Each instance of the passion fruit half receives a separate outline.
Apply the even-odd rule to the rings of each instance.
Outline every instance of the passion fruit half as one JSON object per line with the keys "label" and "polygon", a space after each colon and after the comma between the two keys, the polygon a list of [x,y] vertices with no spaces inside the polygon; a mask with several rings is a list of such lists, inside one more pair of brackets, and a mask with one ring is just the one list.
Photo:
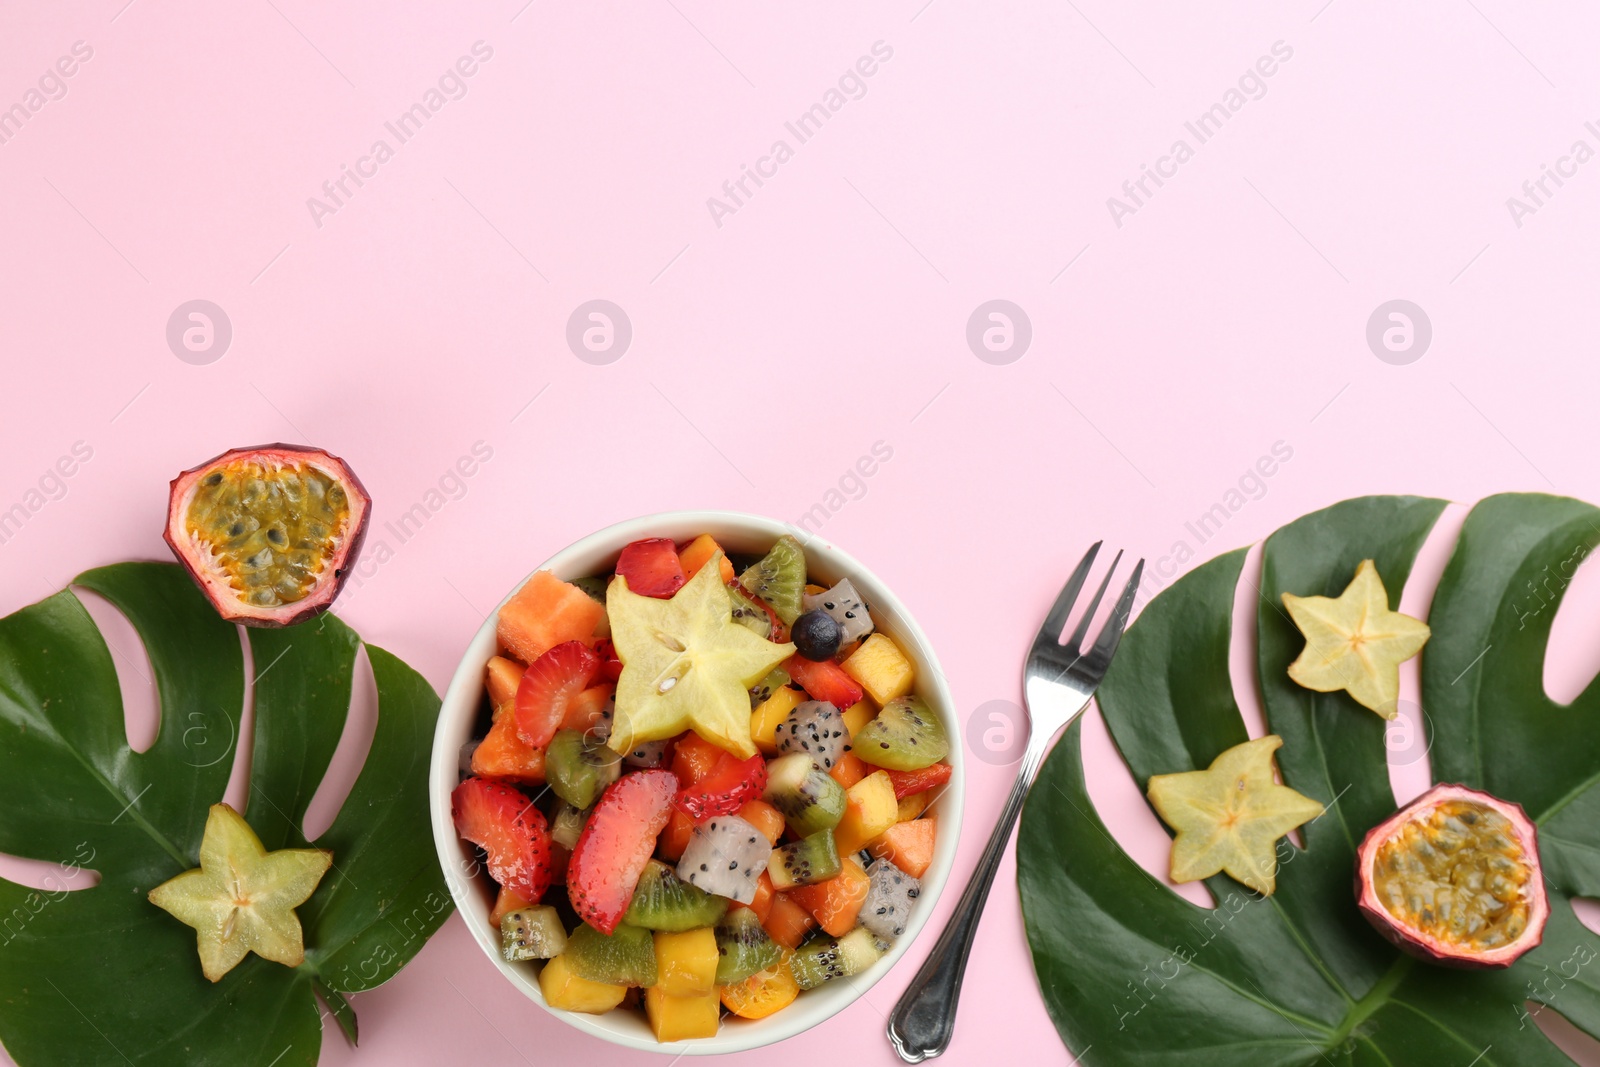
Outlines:
{"label": "passion fruit half", "polygon": [[1359,909],[1379,932],[1410,955],[1446,966],[1471,969],[1505,968],[1541,942],[1549,907],[1538,854],[1536,827],[1521,806],[1460,785],[1440,784],[1366,834],[1357,855],[1356,888]]}
{"label": "passion fruit half", "polygon": [[295,624],[326,610],[340,591],[364,540],[370,512],[370,496],[344,461],[320,449],[272,444],[231,450],[180,474],[171,484],[165,541],[224,619],[252,626],[279,627]]}

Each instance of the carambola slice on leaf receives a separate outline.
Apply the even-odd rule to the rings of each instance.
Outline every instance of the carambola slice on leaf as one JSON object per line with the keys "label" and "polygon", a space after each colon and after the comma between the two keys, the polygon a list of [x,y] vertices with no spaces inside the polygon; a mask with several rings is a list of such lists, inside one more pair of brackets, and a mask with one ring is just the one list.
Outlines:
{"label": "carambola slice on leaf", "polygon": [[1288,669],[1289,677],[1303,687],[1324,693],[1343,689],[1359,703],[1389,720],[1398,714],[1399,664],[1417,654],[1431,635],[1425,622],[1391,610],[1385,589],[1372,559],[1361,562],[1352,581],[1339,597],[1282,595],[1289,615],[1306,638],[1306,647]]}
{"label": "carambola slice on leaf", "polygon": [[644,742],[669,738],[691,727],[703,739],[745,759],[757,753],[750,734],[749,688],[795,652],[793,643],[774,643],[733,620],[729,593],[720,580],[720,552],[668,600],[632,593],[625,577],[618,575],[607,588],[607,607],[616,653],[624,665],[616,688],[614,720],[608,743],[612,750],[625,754]]}
{"label": "carambola slice on leaf", "polygon": [[1322,804],[1274,781],[1272,754],[1283,744],[1277,735],[1268,735],[1224,750],[1206,770],[1151,776],[1147,796],[1164,821],[1176,832],[1171,851],[1171,879],[1180,883],[1206,878],[1221,871],[1266,896],[1275,892],[1276,840],[1325,811]]}
{"label": "carambola slice on leaf", "polygon": [[226,803],[211,806],[201,845],[201,867],[184,872],[150,891],[149,901],[195,929],[203,972],[210,981],[217,982],[251,952],[289,967],[299,967],[305,957],[301,924],[293,909],[307,901],[332,863],[332,853],[318,849],[286,849],[268,852],[244,818]]}

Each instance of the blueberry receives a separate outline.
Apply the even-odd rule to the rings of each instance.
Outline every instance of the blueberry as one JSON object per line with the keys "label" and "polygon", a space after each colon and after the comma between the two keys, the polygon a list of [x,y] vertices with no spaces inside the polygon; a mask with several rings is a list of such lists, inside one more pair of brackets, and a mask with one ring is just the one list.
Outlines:
{"label": "blueberry", "polygon": [[801,657],[814,661],[823,661],[831,659],[840,646],[842,635],[840,624],[824,611],[814,610],[803,613],[797,618],[791,629],[791,639]]}

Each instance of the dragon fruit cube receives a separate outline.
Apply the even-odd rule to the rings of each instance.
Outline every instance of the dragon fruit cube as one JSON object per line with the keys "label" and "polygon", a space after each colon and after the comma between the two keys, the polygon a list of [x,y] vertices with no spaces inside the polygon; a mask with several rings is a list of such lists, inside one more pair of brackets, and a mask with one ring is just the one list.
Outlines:
{"label": "dragon fruit cube", "polygon": [[842,643],[847,644],[872,632],[874,627],[868,606],[861,598],[850,580],[845,578],[823,593],[804,595],[802,602],[803,609],[807,611],[820,609],[833,618],[840,626]]}
{"label": "dragon fruit cube", "polygon": [[797,705],[775,729],[775,744],[780,754],[804,752],[810,755],[816,766],[825,772],[830,771],[850,746],[850,738],[841,713],[832,703],[812,700]]}
{"label": "dragon fruit cube", "polygon": [[745,904],[753,903],[760,875],[766,870],[772,849],[766,837],[758,828],[738,816],[727,815],[714,817],[696,826],[677,866],[677,876],[702,890]]}
{"label": "dragon fruit cube", "polygon": [[870,880],[868,892],[859,915],[861,925],[878,937],[891,940],[903,934],[915,903],[920,894],[920,881],[902,871],[886,858],[879,858],[869,865],[867,871]]}

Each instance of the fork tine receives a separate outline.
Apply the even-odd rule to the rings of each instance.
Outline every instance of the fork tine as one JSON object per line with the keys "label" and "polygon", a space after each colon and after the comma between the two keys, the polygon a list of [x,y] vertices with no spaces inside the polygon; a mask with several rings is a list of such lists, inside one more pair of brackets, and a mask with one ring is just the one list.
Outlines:
{"label": "fork tine", "polygon": [[1132,603],[1140,584],[1145,560],[1141,558],[1137,563],[1117,602],[1109,620],[1097,638],[1088,658],[1092,669],[1104,670],[1117,648],[1126,626]]}
{"label": "fork tine", "polygon": [[1120,549],[1103,579],[1091,602],[1082,615],[1078,624],[1070,638],[1065,642],[1065,647],[1081,654],[1082,648],[1090,622],[1095,614],[1123,553]]}
{"label": "fork tine", "polygon": [[1073,573],[1064,585],[1041,628],[1040,639],[1047,640],[1052,644],[1058,643],[1070,610],[1078,595],[1103,541],[1097,541],[1089,549]]}

